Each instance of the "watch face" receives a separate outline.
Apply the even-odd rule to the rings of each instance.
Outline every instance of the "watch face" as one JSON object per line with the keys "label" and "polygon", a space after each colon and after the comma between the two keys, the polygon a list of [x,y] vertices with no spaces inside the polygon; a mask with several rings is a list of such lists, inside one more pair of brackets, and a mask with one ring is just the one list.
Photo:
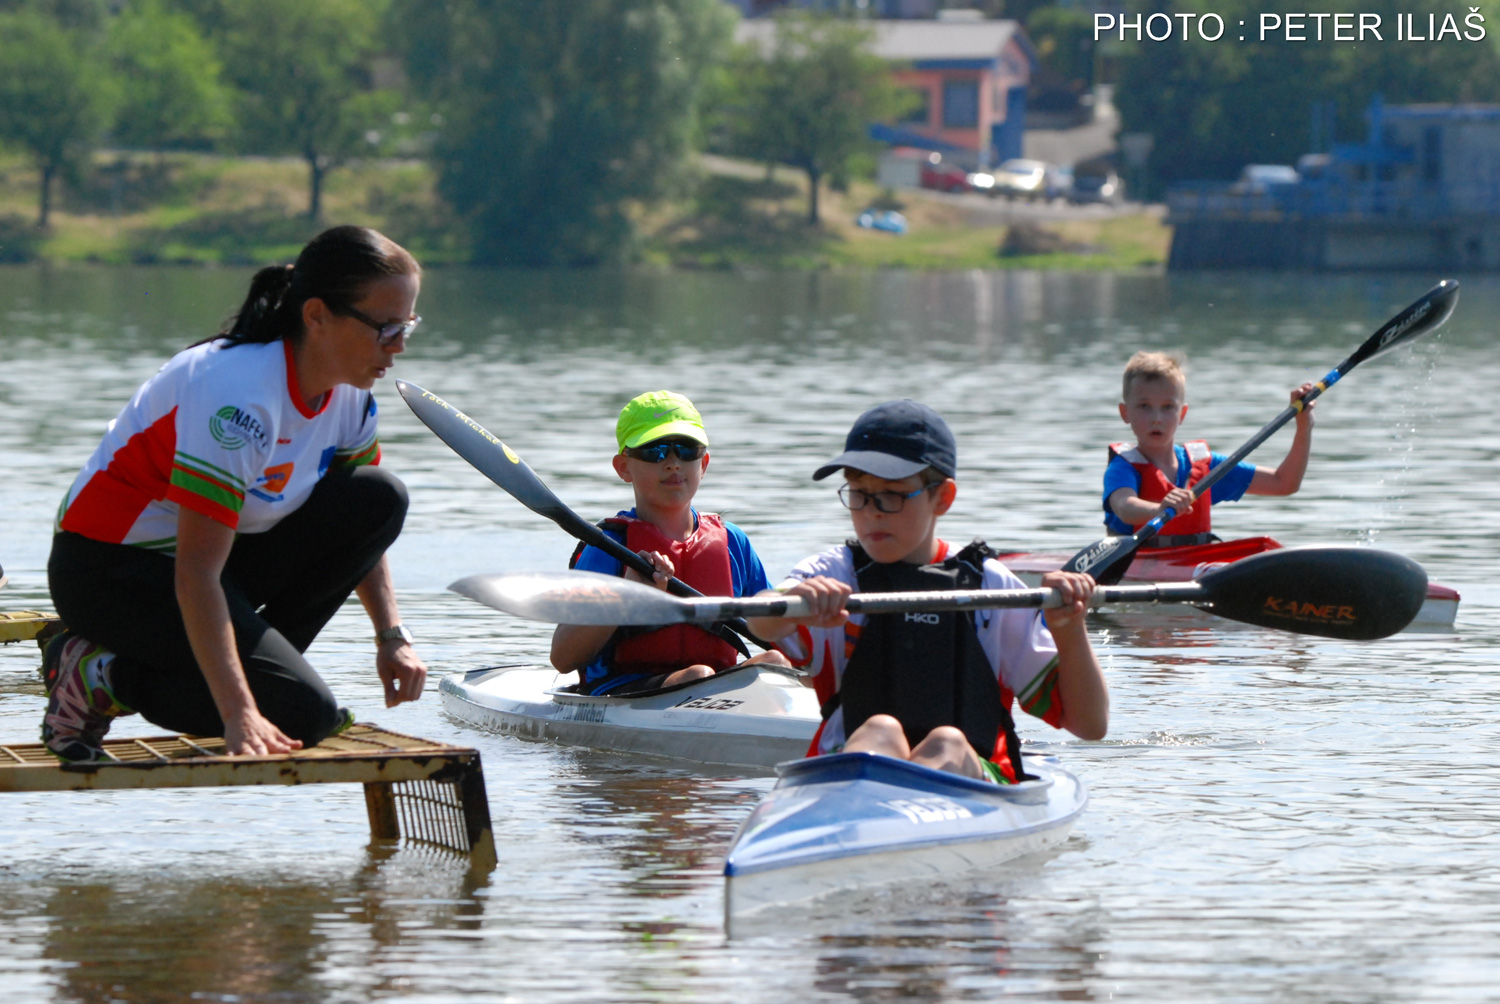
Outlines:
{"label": "watch face", "polygon": [[399,639],[403,640],[409,643],[413,642],[413,637],[408,629],[403,625],[398,625],[386,629],[378,633],[377,638],[381,642]]}

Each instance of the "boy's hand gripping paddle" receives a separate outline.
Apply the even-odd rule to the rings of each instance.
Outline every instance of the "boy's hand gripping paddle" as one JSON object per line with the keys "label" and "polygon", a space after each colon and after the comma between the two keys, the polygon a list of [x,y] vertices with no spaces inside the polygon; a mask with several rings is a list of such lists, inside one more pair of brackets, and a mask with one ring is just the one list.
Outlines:
{"label": "boy's hand gripping paddle", "polygon": [[[1398,346],[1409,343],[1438,328],[1451,314],[1458,299],[1459,283],[1453,280],[1443,280],[1381,327],[1347,358],[1316,383],[1306,395],[1285,410],[1191,488],[1195,501],[1250,453],[1357,365]],[[1169,507],[1130,536],[1107,537],[1079,551],[1064,565],[1062,570],[1089,573],[1100,585],[1111,585],[1120,581],[1140,547],[1155,536],[1177,513]]]}

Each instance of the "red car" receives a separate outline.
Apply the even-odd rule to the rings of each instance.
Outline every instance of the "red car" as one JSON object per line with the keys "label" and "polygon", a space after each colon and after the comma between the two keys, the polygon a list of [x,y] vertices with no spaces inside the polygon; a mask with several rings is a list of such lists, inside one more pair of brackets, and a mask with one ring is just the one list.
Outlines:
{"label": "red car", "polygon": [[968,180],[969,172],[962,167],[950,161],[945,161],[940,153],[932,152],[921,166],[920,183],[922,187],[949,192],[964,192],[970,190],[970,185]]}

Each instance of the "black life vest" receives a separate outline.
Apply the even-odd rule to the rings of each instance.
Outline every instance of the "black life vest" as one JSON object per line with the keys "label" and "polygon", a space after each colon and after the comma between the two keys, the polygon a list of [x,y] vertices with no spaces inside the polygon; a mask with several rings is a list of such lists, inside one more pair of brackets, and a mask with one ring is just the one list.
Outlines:
{"label": "black life vest", "polygon": [[[867,615],[854,650],[843,672],[839,692],[825,709],[825,718],[841,705],[846,737],[874,714],[889,714],[901,722],[908,742],[915,746],[934,728],[946,725],[960,728],[980,757],[1013,766],[1020,777],[1020,744],[1009,709],[1002,704],[998,680],[976,632],[973,611]],[[980,588],[983,560],[995,553],[978,539],[938,564],[874,563],[856,541],[849,541],[859,592],[926,591]]]}

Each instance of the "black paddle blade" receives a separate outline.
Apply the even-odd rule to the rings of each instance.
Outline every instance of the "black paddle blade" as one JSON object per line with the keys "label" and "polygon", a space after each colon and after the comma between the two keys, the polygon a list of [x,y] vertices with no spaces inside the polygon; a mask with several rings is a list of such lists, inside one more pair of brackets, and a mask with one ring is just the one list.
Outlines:
{"label": "black paddle blade", "polygon": [[1113,585],[1118,583],[1128,569],[1139,547],[1139,542],[1135,536],[1114,536],[1104,538],[1078,552],[1062,566],[1062,571],[1091,574],[1099,585]]}
{"label": "black paddle blade", "polygon": [[503,442],[471,418],[438,396],[417,385],[398,379],[395,383],[399,394],[421,421],[461,457],[531,510],[554,519],[559,519],[559,510],[568,517],[572,515],[521,458]]}
{"label": "black paddle blade", "polygon": [[1434,330],[1445,322],[1456,307],[1459,293],[1459,283],[1454,280],[1443,280],[1389,321],[1370,337],[1338,370],[1341,375],[1360,363],[1389,350],[1410,342]]}
{"label": "black paddle blade", "polygon": [[1208,604],[1198,604],[1216,615],[1254,625],[1345,640],[1371,640],[1387,637],[1405,628],[1416,616],[1425,601],[1428,579],[1424,568],[1407,557],[1372,548],[1348,546],[1286,549],[1266,552],[1236,561],[1198,578]]}

